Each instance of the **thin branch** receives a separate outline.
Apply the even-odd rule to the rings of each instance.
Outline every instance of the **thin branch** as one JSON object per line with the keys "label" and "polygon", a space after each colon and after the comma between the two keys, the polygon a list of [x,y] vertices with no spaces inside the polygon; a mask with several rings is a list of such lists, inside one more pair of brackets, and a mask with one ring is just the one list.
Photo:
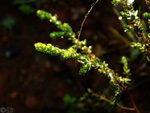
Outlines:
{"label": "thin branch", "polygon": [[[96,93],[91,93],[95,96],[98,97],[102,100],[107,101],[105,102],[111,103],[112,101],[103,96],[100,96],[100,95]],[[118,106],[119,108],[130,111],[135,111],[135,108],[131,108],[119,105]]]}
{"label": "thin branch", "polygon": [[135,108],[131,108],[118,105],[118,107],[122,109],[131,111],[135,111]]}
{"label": "thin branch", "polygon": [[140,113],[139,109],[138,109],[132,96],[129,91],[127,91],[131,101],[133,106],[135,109],[136,113]]}
{"label": "thin branch", "polygon": [[[97,3],[99,0],[96,0],[95,3],[92,4],[91,7],[86,14],[84,19],[81,25],[80,29],[78,33],[78,38],[76,48],[76,57],[77,55],[77,49],[79,41],[80,36],[83,28],[83,26],[88,16],[93,8]],[[75,58],[75,64],[77,67],[77,58]]]}
{"label": "thin branch", "polygon": [[147,6],[150,11],[150,7],[149,4],[147,0],[145,0]]}

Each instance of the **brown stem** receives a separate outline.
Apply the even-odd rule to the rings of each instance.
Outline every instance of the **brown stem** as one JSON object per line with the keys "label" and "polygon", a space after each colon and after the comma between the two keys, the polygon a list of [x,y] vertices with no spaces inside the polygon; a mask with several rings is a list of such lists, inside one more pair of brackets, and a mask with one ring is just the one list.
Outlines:
{"label": "brown stem", "polygon": [[[102,100],[107,101],[105,102],[111,103],[112,101],[103,96],[98,95],[97,93],[91,93],[95,96],[98,97]],[[135,109],[136,108],[131,108],[119,105],[118,106],[119,108],[130,111],[134,111]]]}
{"label": "brown stem", "polygon": [[136,112],[136,113],[140,113],[139,109],[138,109],[132,96],[128,90],[127,86],[122,85],[122,86],[124,89],[125,90],[126,90],[129,96],[133,106]]}
{"label": "brown stem", "polygon": [[146,39],[145,35],[144,34],[143,32],[142,34],[142,40],[143,40],[146,47],[146,51],[148,55],[149,60],[150,58],[150,47],[148,46],[146,45],[148,45]]}
{"label": "brown stem", "polygon": [[[91,5],[91,8],[90,8],[85,16],[85,17],[81,25],[78,36],[76,48],[76,57],[77,55],[77,49],[79,41],[80,36],[82,31],[83,26],[88,16],[93,8],[97,3],[99,0],[95,0],[97,1]],[[75,58],[75,65],[77,68],[77,58]]]}
{"label": "brown stem", "polygon": [[147,0],[145,0],[147,6],[150,11],[150,7],[149,4]]}
{"label": "brown stem", "polygon": [[129,96],[133,106],[135,109],[136,113],[140,113],[139,109],[138,109],[132,96],[128,90],[127,91],[127,92]]}
{"label": "brown stem", "polygon": [[122,106],[119,105],[118,107],[122,109],[131,111],[135,111],[135,108],[130,108]]}

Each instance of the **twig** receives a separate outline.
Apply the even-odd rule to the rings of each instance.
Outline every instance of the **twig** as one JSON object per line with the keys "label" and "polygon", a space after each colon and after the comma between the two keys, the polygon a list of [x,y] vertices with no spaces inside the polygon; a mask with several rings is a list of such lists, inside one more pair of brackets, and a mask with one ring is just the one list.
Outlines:
{"label": "twig", "polygon": [[133,106],[135,109],[136,113],[140,113],[139,109],[138,109],[132,96],[129,91],[127,91],[131,101]]}
{"label": "twig", "polygon": [[[137,112],[135,113],[140,113],[140,111],[138,109],[132,96],[128,90],[127,85],[126,87],[123,83],[122,85],[119,81],[117,81],[119,85],[120,84],[124,89],[125,90],[126,90],[129,96],[131,101],[134,108],[130,108],[118,105],[118,107],[122,108],[120,109],[131,110],[129,111],[133,110],[131,111],[135,110]],[[100,100],[101,99],[106,101],[107,102],[111,103],[111,100],[108,99],[102,96],[100,96]],[[99,96],[98,94],[94,93],[95,96]],[[115,76],[114,76],[115,78],[117,77]]]}
{"label": "twig", "polygon": [[145,0],[147,6],[150,11],[150,7],[149,4],[147,0]]}
{"label": "twig", "polygon": [[[80,36],[83,28],[83,26],[88,16],[93,8],[97,3],[99,0],[96,0],[95,3],[92,4],[91,7],[86,14],[84,19],[81,25],[80,29],[78,33],[78,36],[76,48],[76,57],[77,55],[77,49],[79,41]],[[75,64],[77,68],[77,58],[75,58]]]}
{"label": "twig", "polygon": [[[91,93],[95,96],[98,97],[102,100],[107,101],[105,102],[111,103],[112,101],[103,96],[98,95],[97,93]],[[118,106],[119,108],[130,111],[134,111],[135,109],[136,108],[131,108],[119,105]]]}

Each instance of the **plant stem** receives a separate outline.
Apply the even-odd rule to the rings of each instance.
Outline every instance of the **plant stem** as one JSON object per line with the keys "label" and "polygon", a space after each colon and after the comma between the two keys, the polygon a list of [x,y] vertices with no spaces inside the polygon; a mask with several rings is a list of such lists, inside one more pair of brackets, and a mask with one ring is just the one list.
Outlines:
{"label": "plant stem", "polygon": [[150,7],[149,4],[147,0],[145,0],[147,6],[150,11]]}
{"label": "plant stem", "polygon": [[129,96],[133,106],[136,112],[136,113],[140,113],[139,109],[138,109],[132,96],[128,90],[127,91],[127,92]]}
{"label": "plant stem", "polygon": [[[105,101],[109,103],[113,102],[112,101],[103,96],[100,96],[100,95],[96,93],[92,93],[92,95],[93,95],[100,98],[100,99]],[[131,108],[119,105],[118,106],[119,108],[130,111],[134,111],[135,109],[136,108]]]}
{"label": "plant stem", "polygon": [[[95,3],[92,4],[91,7],[86,14],[84,19],[81,25],[80,29],[78,33],[78,36],[76,48],[76,57],[77,55],[77,49],[79,41],[80,36],[83,28],[83,26],[88,16],[93,8],[97,3],[99,0],[96,0]],[[77,68],[77,58],[75,58],[75,65]]]}
{"label": "plant stem", "polygon": [[123,87],[127,92],[130,98],[132,104],[136,112],[136,113],[140,113],[140,112],[136,105],[134,100],[127,87],[123,85]]}

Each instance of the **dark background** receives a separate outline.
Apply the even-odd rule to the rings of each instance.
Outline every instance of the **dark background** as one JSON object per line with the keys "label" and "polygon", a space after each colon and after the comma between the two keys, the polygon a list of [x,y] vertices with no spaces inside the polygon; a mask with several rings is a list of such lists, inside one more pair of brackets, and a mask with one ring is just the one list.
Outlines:
{"label": "dark background", "polygon": [[[0,76],[0,107],[14,107],[14,113],[85,113],[105,113],[109,112],[120,113],[134,113],[134,112],[122,110],[119,108],[110,111],[108,105],[95,102],[92,99],[84,102],[82,107],[77,107],[78,99],[83,96],[86,91],[87,93],[87,88],[91,88],[96,92],[100,92],[109,96],[108,98],[112,98],[109,89],[109,80],[105,77],[99,76],[97,71],[93,69],[84,76],[79,75],[78,72],[81,66],[79,63],[77,69],[75,66],[75,60],[73,59],[66,60],[59,56],[53,56],[35,51],[34,43],[40,42],[47,43],[51,43],[61,48],[67,48],[71,44],[66,38],[60,39],[53,39],[49,38],[49,33],[53,31],[58,31],[54,25],[47,20],[41,20],[36,15],[36,10],[41,9],[47,11],[53,14],[57,14],[60,21],[69,23],[75,33],[77,33],[84,18],[84,16],[90,7],[94,0],[53,0],[29,1],[23,2],[28,5],[33,9],[33,13],[29,14],[23,13],[19,8],[23,3],[21,2],[17,3],[13,0],[1,0],[0,3]],[[130,37],[126,34],[117,16],[113,10],[113,6],[110,0],[100,0],[88,17],[85,23],[80,40],[87,39],[87,44],[93,46],[93,52],[95,55],[108,63],[109,67],[113,69],[122,76],[122,65],[120,62],[121,56],[126,55],[129,60],[129,66],[131,69],[133,83],[130,87],[130,91],[133,96],[138,107],[141,113],[150,113],[150,96],[149,98],[150,92],[149,86],[150,78],[149,74],[150,70],[150,64],[145,57],[145,56],[134,49],[130,48],[129,44],[125,43],[124,40],[120,39],[120,34],[130,42],[131,41]],[[14,18],[16,23],[11,29],[5,28],[2,24],[6,17]],[[132,107],[131,102],[127,94],[124,92],[120,102],[125,106]],[[68,94],[77,101],[74,103],[70,103],[65,106],[64,97]],[[145,6],[140,9],[143,11],[148,11],[144,1],[136,1],[135,5],[138,9],[141,3]]]}

